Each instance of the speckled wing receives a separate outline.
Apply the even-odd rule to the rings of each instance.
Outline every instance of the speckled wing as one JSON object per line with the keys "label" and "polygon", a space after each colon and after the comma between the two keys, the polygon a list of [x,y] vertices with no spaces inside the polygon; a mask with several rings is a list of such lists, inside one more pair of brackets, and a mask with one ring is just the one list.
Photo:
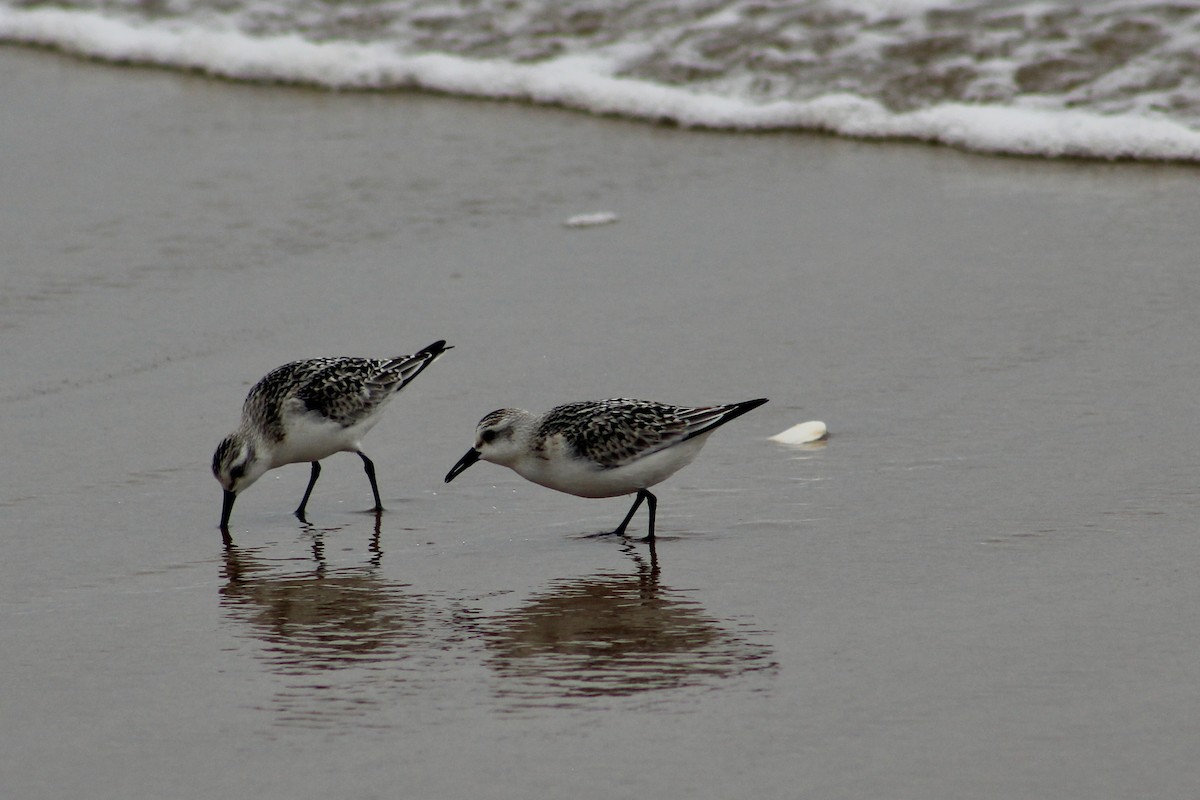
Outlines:
{"label": "speckled wing", "polygon": [[296,394],[297,398],[303,401],[306,408],[344,426],[351,426],[374,413],[379,407],[408,384],[445,349],[443,341],[414,354],[386,360],[354,358],[328,359],[330,363],[322,365]]}
{"label": "speckled wing", "polygon": [[439,341],[414,354],[385,360],[350,357],[317,358],[289,363],[273,370],[250,391],[243,412],[254,417],[266,435],[277,442],[284,437],[283,414],[315,413],[345,427],[354,425],[374,413],[380,405],[405,386],[447,349],[444,341]]}
{"label": "speckled wing", "polygon": [[699,407],[695,408],[679,407],[653,402],[618,398],[604,401],[573,403],[558,407],[548,414],[538,432],[538,437],[560,434],[572,444],[580,456],[593,461],[605,469],[619,467],[708,431],[723,422],[733,406]]}
{"label": "speckled wing", "polygon": [[248,394],[243,407],[243,418],[272,442],[282,441],[286,436],[283,420],[285,414],[302,413],[308,409],[300,395],[309,389],[314,378],[332,365],[346,359],[324,358],[292,362],[275,368],[260,380]]}
{"label": "speckled wing", "polygon": [[297,389],[294,396],[296,400],[303,404],[303,410],[316,413],[345,427],[353,425],[370,415],[381,403],[390,397],[391,392],[373,384],[373,379],[383,365],[382,361],[360,358],[315,359],[312,363],[312,371]]}

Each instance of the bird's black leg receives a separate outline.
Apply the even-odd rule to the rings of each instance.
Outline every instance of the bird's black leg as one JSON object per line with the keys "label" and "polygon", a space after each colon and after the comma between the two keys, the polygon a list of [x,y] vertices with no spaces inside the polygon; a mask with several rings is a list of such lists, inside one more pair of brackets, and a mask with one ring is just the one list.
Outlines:
{"label": "bird's black leg", "polygon": [[311,464],[311,474],[309,483],[300,504],[294,513],[296,517],[305,523],[305,508],[321,470],[319,462],[313,461]]}
{"label": "bird's black leg", "polygon": [[642,490],[647,503],[649,517],[648,534],[645,540],[653,544],[655,537],[656,504],[657,500],[655,496],[646,490]]}
{"label": "bird's black leg", "polygon": [[356,451],[362,460],[364,465],[364,469],[369,479],[371,486],[375,502],[375,506],[372,510],[380,513],[383,509],[377,485],[374,464],[362,451]]}
{"label": "bird's black leg", "polygon": [[[643,501],[648,498],[651,504],[650,507],[653,511],[655,499],[653,495],[643,489],[639,489],[634,503],[622,522],[615,530],[608,532],[604,535],[617,535],[624,536],[626,528]],[[651,519],[651,532],[653,529],[653,513]]]}

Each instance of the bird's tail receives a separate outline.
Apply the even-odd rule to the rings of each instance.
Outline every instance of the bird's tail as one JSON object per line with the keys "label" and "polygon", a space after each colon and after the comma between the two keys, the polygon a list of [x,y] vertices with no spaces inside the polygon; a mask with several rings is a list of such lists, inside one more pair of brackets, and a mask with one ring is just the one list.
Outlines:
{"label": "bird's tail", "polygon": [[768,402],[768,398],[761,398],[727,405],[693,409],[689,423],[695,428],[689,431],[684,440],[704,434]]}
{"label": "bird's tail", "polygon": [[397,357],[386,362],[371,382],[394,393],[402,389],[445,352],[453,347],[446,344],[445,340],[438,340],[413,354]]}

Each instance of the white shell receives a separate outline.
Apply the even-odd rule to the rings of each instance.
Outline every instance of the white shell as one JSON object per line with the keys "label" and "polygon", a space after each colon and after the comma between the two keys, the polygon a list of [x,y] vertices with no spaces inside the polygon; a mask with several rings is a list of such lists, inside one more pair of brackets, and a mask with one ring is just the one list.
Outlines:
{"label": "white shell", "polygon": [[822,440],[828,436],[828,429],[824,422],[814,420],[800,423],[774,436],[769,440],[785,444],[804,444]]}
{"label": "white shell", "polygon": [[605,211],[589,213],[575,215],[567,219],[563,224],[567,227],[576,228],[597,226],[614,223],[619,219],[616,213]]}

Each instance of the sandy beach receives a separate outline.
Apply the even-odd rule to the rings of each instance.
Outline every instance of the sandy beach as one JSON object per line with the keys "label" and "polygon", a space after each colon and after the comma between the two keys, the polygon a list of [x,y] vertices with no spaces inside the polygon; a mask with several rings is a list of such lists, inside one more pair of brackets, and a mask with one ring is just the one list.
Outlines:
{"label": "sandy beach", "polygon": [[[946,799],[1191,797],[1198,782],[1197,477],[1195,401],[1200,384],[1195,168],[983,157],[933,147],[806,136],[691,132],[546,109],[403,93],[341,93],[229,83],[157,70],[110,67],[32,49],[0,48],[4,204],[0,214],[3,491],[0,783],[11,798],[573,797]],[[622,395],[694,404],[772,399],[714,436],[695,463],[658,488],[658,547],[584,537],[619,522],[628,502],[557,495],[485,463],[448,486],[441,482],[487,411]],[[377,527],[357,457],[329,458],[303,525],[290,515],[309,475],[302,465],[272,471],[238,501],[231,551],[216,530],[221,494],[208,466],[252,382],[278,364],[312,355],[400,355],[443,337],[456,348],[405,391],[367,441],[388,510]],[[833,435],[822,448],[781,447],[767,437],[810,418],[826,421]],[[612,211],[614,224],[571,229],[569,217]]]}

